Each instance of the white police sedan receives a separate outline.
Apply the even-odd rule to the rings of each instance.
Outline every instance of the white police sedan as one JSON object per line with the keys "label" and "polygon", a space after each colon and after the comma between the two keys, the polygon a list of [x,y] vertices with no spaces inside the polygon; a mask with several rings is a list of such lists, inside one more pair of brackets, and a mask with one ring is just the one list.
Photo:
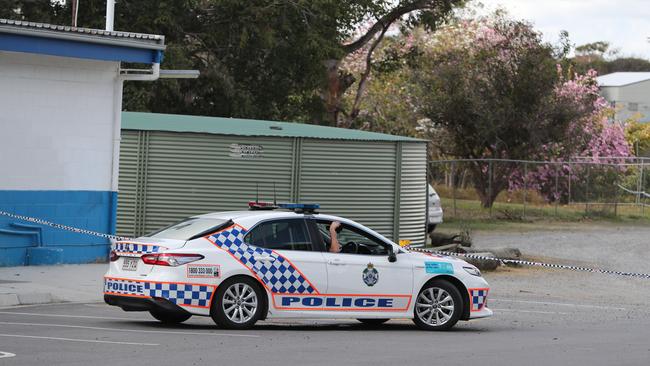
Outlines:
{"label": "white police sedan", "polygon": [[[317,205],[281,204],[279,208],[266,204],[253,203],[250,211],[214,213],[192,217],[136,240],[117,242],[112,248],[109,268],[104,279],[104,301],[128,311],[149,311],[154,318],[166,323],[181,323],[193,315],[210,316],[220,327],[236,329],[250,328],[259,320],[270,318],[352,318],[368,324],[380,324],[390,319],[411,319],[421,328],[429,330],[446,330],[459,321],[492,316],[486,304],[489,288],[478,269],[464,261],[448,257],[412,252],[397,245],[381,235],[359,224],[345,218],[315,213]],[[334,220],[341,223],[337,238],[342,247],[340,253],[329,252],[330,238],[329,226]]]}

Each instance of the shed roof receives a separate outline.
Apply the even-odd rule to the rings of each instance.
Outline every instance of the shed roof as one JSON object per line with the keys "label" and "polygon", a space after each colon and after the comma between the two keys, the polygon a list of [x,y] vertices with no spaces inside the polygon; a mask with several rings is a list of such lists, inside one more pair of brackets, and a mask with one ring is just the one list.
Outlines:
{"label": "shed roof", "polygon": [[122,112],[122,129],[139,130],[205,133],[244,136],[300,137],[307,138],[349,140],[386,141],[424,142],[424,140],[408,137],[349,129],[290,122],[280,122],[261,120],[183,115],[131,112]]}
{"label": "shed roof", "polygon": [[636,83],[650,80],[650,72],[616,72],[608,74],[597,77],[597,81],[601,87],[618,87]]}

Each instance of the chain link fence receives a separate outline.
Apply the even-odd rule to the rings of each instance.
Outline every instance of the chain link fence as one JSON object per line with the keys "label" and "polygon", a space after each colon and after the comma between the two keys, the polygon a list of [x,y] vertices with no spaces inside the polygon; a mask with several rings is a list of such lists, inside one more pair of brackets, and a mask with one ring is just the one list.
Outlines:
{"label": "chain link fence", "polygon": [[445,218],[464,219],[501,219],[522,220],[549,217],[568,220],[589,217],[613,217],[650,218],[650,158],[609,157],[601,159],[589,158],[574,158],[569,161],[537,161],[494,159],[472,159],[438,160],[429,162],[429,181],[441,198]]}

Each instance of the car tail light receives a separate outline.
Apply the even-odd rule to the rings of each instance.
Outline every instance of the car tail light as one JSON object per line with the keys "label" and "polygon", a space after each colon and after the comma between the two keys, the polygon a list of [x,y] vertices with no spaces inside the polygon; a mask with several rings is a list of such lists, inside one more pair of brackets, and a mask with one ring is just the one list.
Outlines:
{"label": "car tail light", "polygon": [[112,262],[116,261],[120,258],[119,257],[116,252],[117,251],[111,250],[109,256],[109,260]]}
{"label": "car tail light", "polygon": [[161,254],[144,254],[141,258],[145,264],[154,265],[166,266],[170,266],[174,267],[189,263],[200,260],[204,258],[204,256],[199,254],[192,254],[170,253],[163,253]]}

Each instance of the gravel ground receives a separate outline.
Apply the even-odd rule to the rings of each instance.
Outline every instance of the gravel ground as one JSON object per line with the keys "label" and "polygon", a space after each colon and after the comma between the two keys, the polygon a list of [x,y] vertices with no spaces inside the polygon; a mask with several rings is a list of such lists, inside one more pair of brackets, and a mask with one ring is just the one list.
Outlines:
{"label": "gravel ground", "polygon": [[650,272],[650,226],[582,225],[583,226],[563,227],[559,228],[555,227],[545,230],[521,232],[475,232],[473,236],[473,245],[478,248],[515,247],[520,249],[525,255],[540,257],[538,256],[561,259],[563,263],[569,261],[580,264],[592,264],[606,269],[635,272]]}
{"label": "gravel ground", "polygon": [[[607,225],[609,226],[584,225],[580,226],[526,232],[506,231],[502,232],[496,231],[475,232],[473,236],[473,247],[480,248],[515,247],[520,249],[525,257],[531,257],[551,263],[573,264],[620,271],[650,273],[650,227]],[[620,307],[642,311],[650,301],[649,280],[602,274],[541,268],[502,268],[494,272],[485,274],[493,289],[492,294],[496,297],[502,296],[525,301],[531,299],[555,302],[587,303],[599,306]],[[625,315],[619,312],[616,316]]]}

